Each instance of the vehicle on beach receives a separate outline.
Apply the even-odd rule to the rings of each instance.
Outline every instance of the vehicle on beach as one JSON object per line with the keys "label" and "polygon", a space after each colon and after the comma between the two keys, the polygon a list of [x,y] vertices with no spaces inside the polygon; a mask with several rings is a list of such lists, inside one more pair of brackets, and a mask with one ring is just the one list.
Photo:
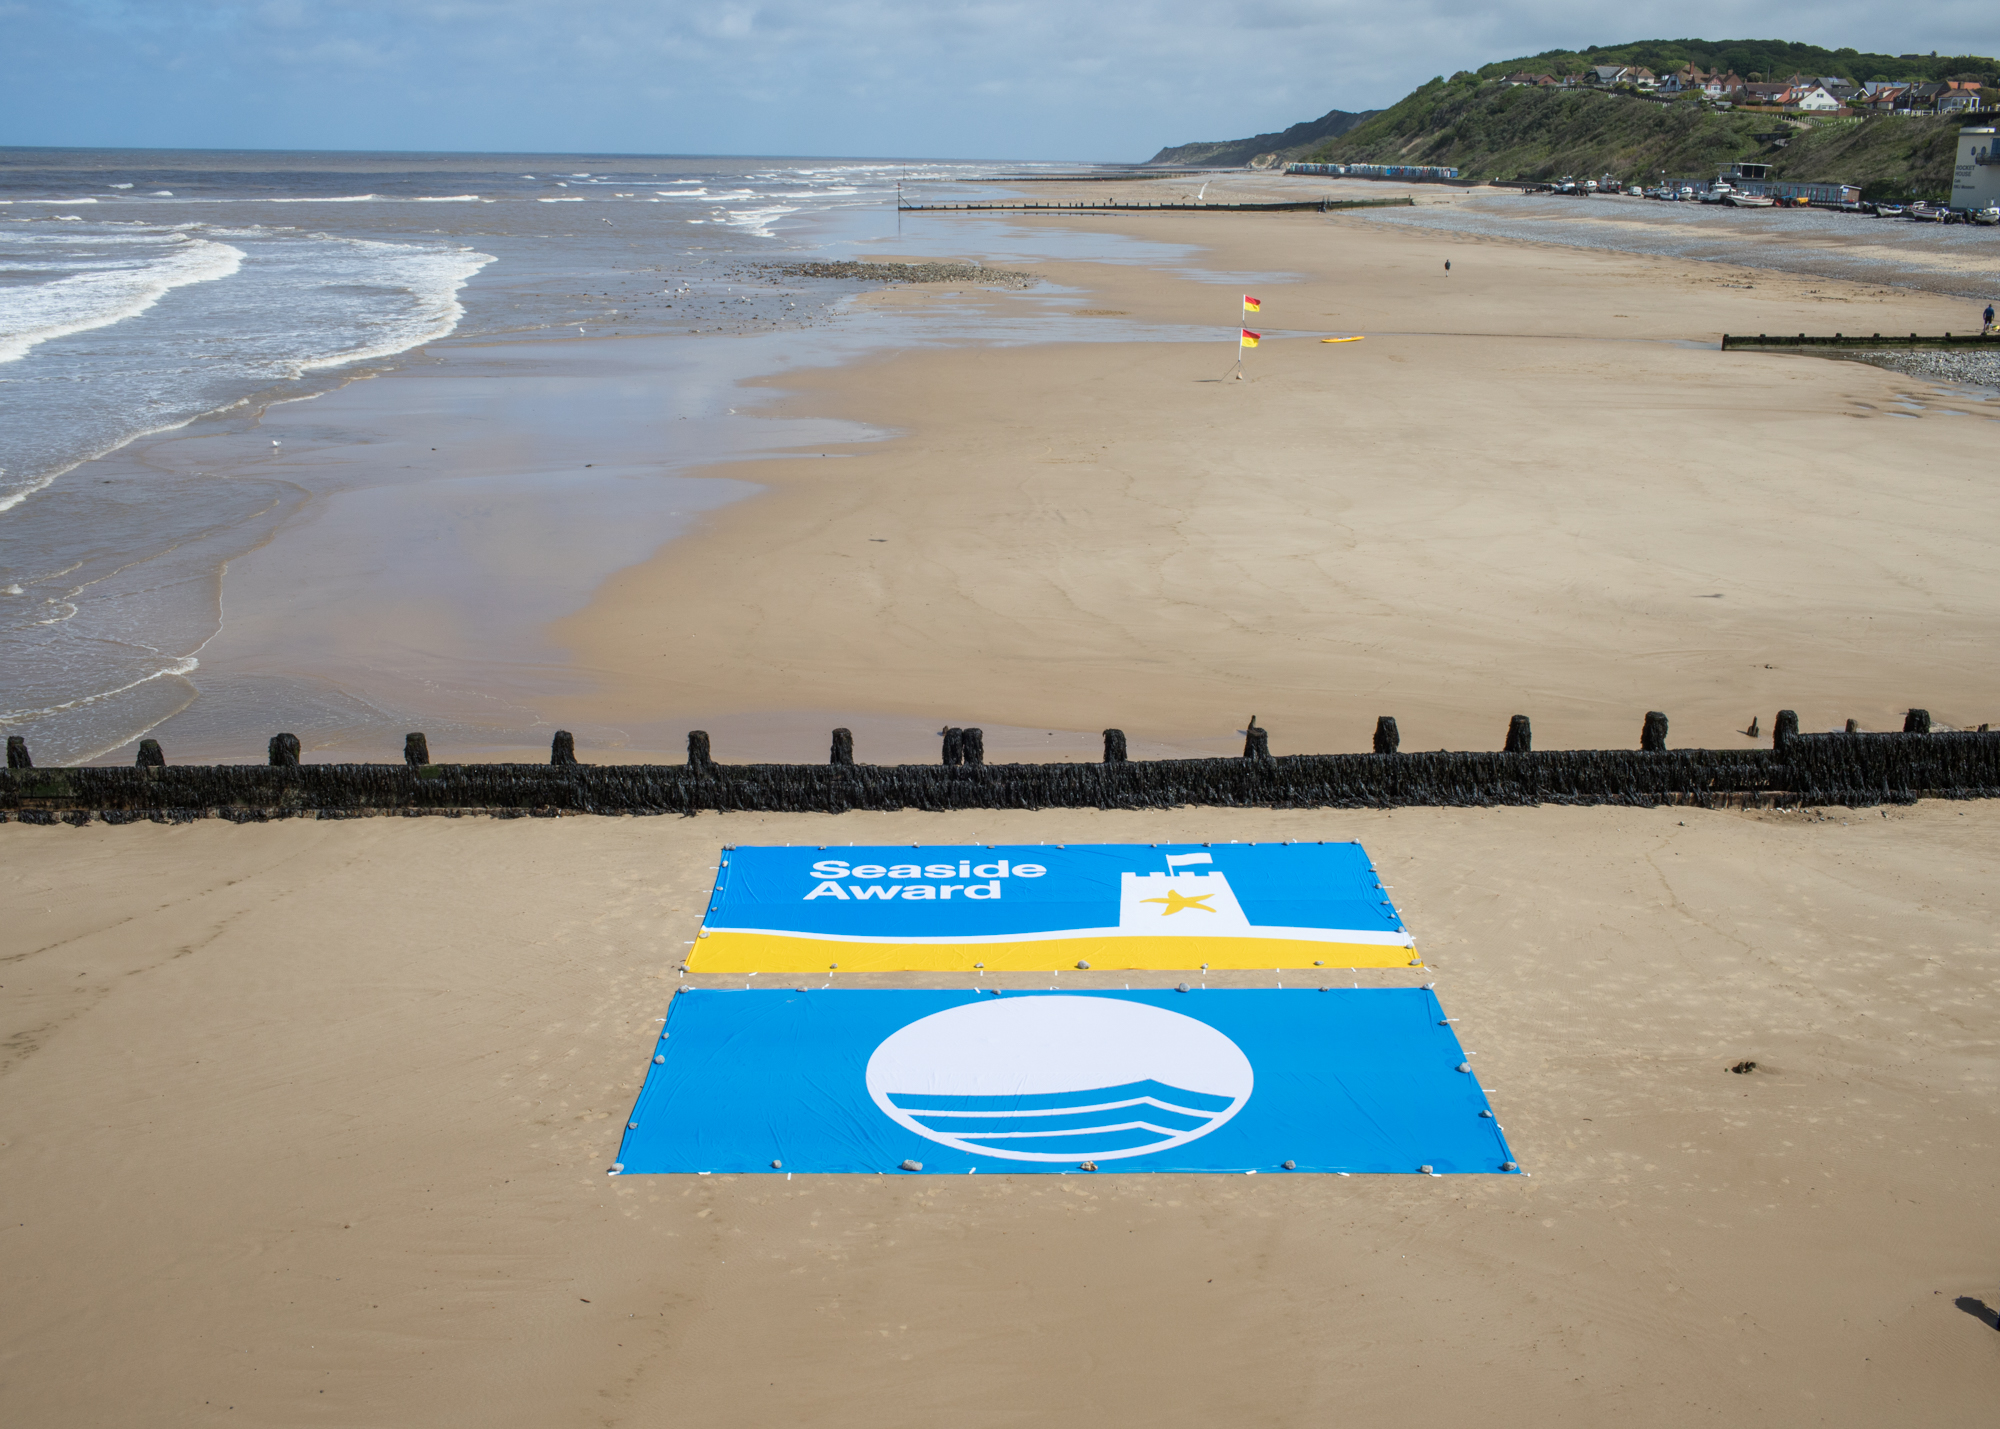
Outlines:
{"label": "vehicle on beach", "polygon": [[1735,190],[1732,185],[1719,181],[1698,195],[1700,202],[1711,205],[1724,203]]}
{"label": "vehicle on beach", "polygon": [[1873,215],[1879,217],[1903,217],[1905,210],[1901,205],[1877,203],[1867,207]]}
{"label": "vehicle on beach", "polygon": [[2000,225],[2000,203],[1970,212],[1970,221],[1980,225],[1991,226]]}
{"label": "vehicle on beach", "polygon": [[1626,192],[1627,196],[1638,197],[1645,197],[1645,190],[1640,186],[1635,184],[1627,187]]}
{"label": "vehicle on beach", "polygon": [[1679,201],[1689,201],[1696,198],[1696,191],[1691,185],[1683,185],[1674,196]]}

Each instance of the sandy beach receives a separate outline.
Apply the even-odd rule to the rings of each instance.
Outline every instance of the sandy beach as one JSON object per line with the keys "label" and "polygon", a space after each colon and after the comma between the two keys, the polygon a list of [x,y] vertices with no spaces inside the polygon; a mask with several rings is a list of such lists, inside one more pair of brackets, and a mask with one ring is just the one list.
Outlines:
{"label": "sandy beach", "polygon": [[[2000,1389],[2000,1336],[1964,1307],[1997,1304],[1993,892],[2000,814],[1986,805],[1813,815],[1598,810],[1084,813],[516,820],[393,819],[258,826],[0,828],[11,933],[0,999],[0,1167],[8,1224],[0,1243],[0,1408],[12,1424],[924,1424],[1008,1425],[1079,1413],[1114,1424],[1427,1423],[1472,1412],[1499,1424],[1883,1424],[1974,1420]],[[608,1178],[604,1173],[725,842],[1151,840],[1188,838],[1361,838],[1384,870],[1529,1177]]]}
{"label": "sandy beach", "polygon": [[[1018,1425],[1078,1414],[1117,1424],[1829,1424],[1970,1422],[2000,1393],[1995,894],[2000,807],[1932,801],[1906,808],[1788,812],[1598,809],[960,813],[0,826],[0,1419],[19,1425]],[[684,730],[710,729],[718,759],[824,759],[829,726],[851,726],[861,761],[935,760],[940,723],[984,726],[988,759],[1094,758],[1104,726],[1128,730],[1134,755],[1235,752],[1254,712],[1279,753],[1365,749],[1377,714],[1397,716],[1405,749],[1499,748],[1511,713],[1530,714],[1539,748],[1636,746],[1645,710],[1669,712],[1672,744],[1747,748],[1751,716],[1896,729],[1910,705],[1963,729],[1997,717],[1992,399],[1851,362],[1716,351],[1721,332],[1939,331],[1971,321],[1960,298],[1800,273],[1398,228],[1360,214],[1022,217],[1022,229],[1104,234],[1097,258],[1020,258],[1035,242],[952,246],[954,218],[913,216],[904,255],[1034,267],[1055,295],[922,286],[853,300],[871,334],[990,314],[993,341],[885,343],[860,362],[799,362],[748,392],[792,441],[715,447],[667,469],[683,378],[646,339],[440,345],[421,363],[146,459],[291,483],[301,512],[239,563],[241,615],[202,654],[223,690],[290,684],[326,709],[306,757],[395,759],[370,690],[437,692],[436,757],[545,757],[551,727],[575,727],[586,762],[680,756]],[[1362,839],[1428,964],[1353,974],[1364,985],[1434,980],[1528,1176],[606,1177],[725,844],[1162,840]],[[167,723],[170,757],[229,752],[215,727]],[[538,590],[484,606],[475,575],[534,570]],[[1243,291],[1263,299],[1241,382],[1230,340]],[[853,985],[961,986],[950,974],[880,975]]]}
{"label": "sandy beach", "polygon": [[[1714,350],[1723,332],[1941,331],[1975,320],[1962,297],[1806,272],[1832,241],[1738,224],[1727,251],[1770,258],[1763,268],[1413,226],[1504,205],[1505,195],[1424,190],[1415,209],[1325,214],[913,215],[866,253],[1030,268],[1048,281],[1031,292],[936,284],[859,293],[834,322],[796,331],[758,321],[698,336],[558,332],[444,341],[370,381],[136,446],[99,466],[137,491],[164,479],[266,493],[274,514],[218,581],[217,629],[196,648],[202,697],[154,729],[173,759],[258,759],[272,729],[295,729],[313,759],[393,759],[405,729],[427,728],[442,758],[541,758],[560,726],[597,760],[681,759],[688,728],[709,729],[722,760],[820,760],[832,726],[854,728],[864,761],[930,760],[942,724],[982,726],[994,758],[1095,758],[1102,728],[1125,728],[1139,756],[1233,752],[1252,713],[1282,753],[1364,749],[1377,714],[1397,716],[1408,748],[1496,748],[1512,713],[1530,714],[1542,747],[1625,746],[1649,708],[1670,714],[1675,744],[1740,747],[1750,720],[1794,707],[1807,728],[1897,728],[1911,705],[1967,729],[2000,715],[1984,641],[2000,596],[1984,574],[1996,503],[1978,476],[1993,448],[1994,397],[1848,361]],[[1835,265],[1888,265],[1883,231],[1850,219]],[[1239,295],[1259,295],[1262,341],[1233,381]],[[1281,177],[1211,181],[1210,199],[1298,197]],[[1082,186],[1087,198],[1192,197],[1192,181]],[[1631,234],[1658,205],[1607,199],[1597,228]],[[1984,249],[1964,245],[1955,270],[1935,254],[1931,281],[1973,281]],[[164,701],[194,696],[179,680],[150,685]]]}
{"label": "sandy beach", "polygon": [[[1010,729],[1009,746],[1115,724],[1156,749],[1234,752],[1230,734],[1256,712],[1282,752],[1363,749],[1377,714],[1396,714],[1411,747],[1497,748],[1509,714],[1528,712],[1550,748],[1625,745],[1647,708],[1670,712],[1677,742],[1730,747],[1755,713],[1795,706],[1807,727],[1896,727],[1911,704],[1964,728],[2000,712],[2000,691],[1980,654],[1999,598],[1984,555],[2000,509],[1975,475],[1993,448],[1990,401],[1910,394],[1912,380],[1860,364],[1707,351],[1724,331],[1943,330],[1963,307],[1931,295],[1710,265],[1387,230],[1363,216],[1124,215],[1126,230],[1202,249],[1198,273],[1108,264],[1038,264],[1109,319],[1218,326],[1216,345],[1102,343],[918,352],[784,379],[786,413],[854,418],[901,434],[829,464],[780,461],[734,467],[768,494],[705,517],[701,535],[617,576],[559,635],[603,684],[576,716],[734,701],[746,717],[781,704]],[[1232,381],[1238,291],[1256,291],[1264,341]],[[942,296],[910,289],[864,299],[882,306],[927,304]],[[750,758],[716,713],[719,756]],[[660,630],[661,610],[702,613]],[[903,742],[872,757],[923,757]]]}

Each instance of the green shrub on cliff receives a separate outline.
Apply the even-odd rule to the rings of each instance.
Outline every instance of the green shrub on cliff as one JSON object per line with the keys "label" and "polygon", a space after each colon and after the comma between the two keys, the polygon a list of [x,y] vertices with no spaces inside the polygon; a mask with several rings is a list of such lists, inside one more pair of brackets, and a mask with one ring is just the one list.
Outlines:
{"label": "green shrub on cliff", "polygon": [[[1464,75],[1450,81],[1436,78],[1393,106],[1302,156],[1310,161],[1451,165],[1473,179],[1617,175],[1623,182],[1656,183],[1665,177],[1711,177],[1719,166],[1742,159],[1770,164],[1775,178],[1805,182],[1899,182],[1915,193],[1941,196],[1949,190],[1958,124],[1950,118],[1885,115],[1832,121],[1715,108],[1690,95],[1668,102],[1622,93],[1502,85],[1495,79]],[[1531,68],[1537,62],[1510,62],[1511,68]],[[1781,145],[1759,135],[1782,134]]]}

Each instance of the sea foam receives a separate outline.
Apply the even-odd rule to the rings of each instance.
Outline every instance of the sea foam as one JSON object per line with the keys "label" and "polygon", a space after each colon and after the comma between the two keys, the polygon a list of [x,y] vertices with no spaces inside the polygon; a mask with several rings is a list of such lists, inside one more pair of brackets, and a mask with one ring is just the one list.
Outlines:
{"label": "sea foam", "polygon": [[[95,268],[45,282],[0,287],[0,363],[18,361],[41,342],[114,324],[144,312],[173,288],[230,277],[239,269],[245,256],[242,250],[224,243],[173,235],[155,248],[120,240],[118,257],[106,255]],[[45,240],[10,234],[0,237],[0,254],[19,259],[9,267],[32,270],[38,256],[31,245]],[[64,240],[65,250],[77,244]]]}

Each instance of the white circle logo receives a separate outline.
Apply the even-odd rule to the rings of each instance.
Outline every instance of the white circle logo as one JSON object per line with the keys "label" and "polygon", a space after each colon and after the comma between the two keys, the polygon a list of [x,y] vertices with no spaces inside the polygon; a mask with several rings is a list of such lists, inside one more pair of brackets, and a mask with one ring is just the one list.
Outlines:
{"label": "white circle logo", "polygon": [[1255,1082],[1251,1063],[1232,1040],[1204,1022],[1148,1004],[1110,997],[1064,995],[990,996],[919,1019],[888,1036],[872,1054],[865,1074],[868,1091],[886,1116],[926,1138],[964,1151],[1014,1160],[1049,1162],[1131,1158],[1182,1145],[1216,1130],[1246,1105]]}

